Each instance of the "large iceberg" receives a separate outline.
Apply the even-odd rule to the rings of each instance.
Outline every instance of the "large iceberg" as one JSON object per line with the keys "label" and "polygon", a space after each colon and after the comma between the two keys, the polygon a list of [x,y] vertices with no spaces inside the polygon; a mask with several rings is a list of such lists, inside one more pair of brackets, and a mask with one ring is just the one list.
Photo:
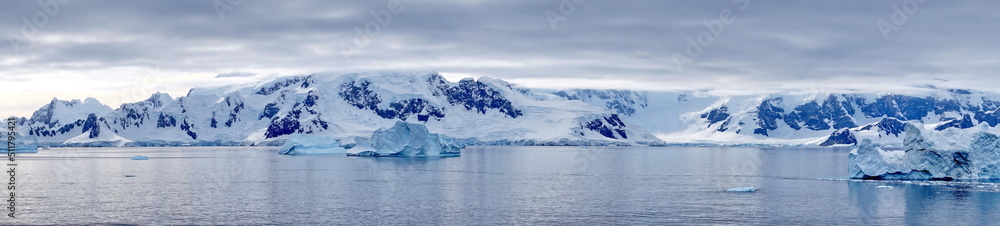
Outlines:
{"label": "large iceberg", "polygon": [[278,153],[285,155],[344,155],[346,151],[339,141],[332,138],[314,135],[294,134],[287,139],[281,148]]}
{"label": "large iceberg", "polygon": [[430,133],[424,125],[420,124],[397,121],[392,128],[382,128],[374,132],[370,139],[356,138],[356,144],[351,148],[352,156],[436,156],[447,157],[460,155],[460,150],[464,148],[465,144],[450,137],[438,134]]}
{"label": "large iceberg", "polygon": [[965,179],[1000,179],[1000,136],[989,132],[984,128],[974,130],[946,129],[942,131],[924,131],[912,124],[907,124],[905,130],[904,151],[886,151],[878,147],[868,139],[862,140],[858,147],[849,154],[849,164],[848,169],[853,179],[899,180],[942,180]]}

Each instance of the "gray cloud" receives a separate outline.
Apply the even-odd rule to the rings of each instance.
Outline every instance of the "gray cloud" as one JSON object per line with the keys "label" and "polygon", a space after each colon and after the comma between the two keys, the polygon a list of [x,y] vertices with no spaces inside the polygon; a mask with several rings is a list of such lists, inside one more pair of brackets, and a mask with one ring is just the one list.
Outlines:
{"label": "gray cloud", "polygon": [[[580,5],[552,30],[545,11],[559,12],[561,0],[521,1],[401,0],[402,8],[368,45],[357,49],[347,61],[341,47],[352,44],[358,35],[355,30],[377,20],[370,13],[386,10],[388,1],[276,1],[245,0],[220,17],[212,1],[176,1],[73,1],[61,6],[59,12],[38,29],[38,37],[15,52],[5,41],[0,45],[1,73],[21,77],[58,71],[80,72],[82,80],[120,79],[121,75],[107,75],[121,68],[160,68],[167,74],[201,74],[222,76],[238,70],[270,73],[346,72],[380,70],[432,70],[521,81],[552,79],[607,80],[626,81],[618,84],[646,84],[638,89],[708,89],[758,91],[825,89],[829,87],[856,87],[860,89],[889,91],[927,82],[998,91],[993,84],[1000,84],[998,57],[993,55],[1000,47],[992,43],[1000,37],[988,22],[1000,20],[995,12],[1000,1],[952,2],[928,1],[885,39],[876,24],[880,20],[892,21],[893,5],[903,6],[906,1],[751,1],[746,11],[732,1],[616,1],[590,0]],[[690,43],[686,40],[708,30],[702,22],[716,20],[724,9],[732,11],[735,19],[680,72],[675,65],[673,53],[683,53]],[[44,11],[35,1],[11,1],[0,8],[0,33],[20,35],[22,20]]]}

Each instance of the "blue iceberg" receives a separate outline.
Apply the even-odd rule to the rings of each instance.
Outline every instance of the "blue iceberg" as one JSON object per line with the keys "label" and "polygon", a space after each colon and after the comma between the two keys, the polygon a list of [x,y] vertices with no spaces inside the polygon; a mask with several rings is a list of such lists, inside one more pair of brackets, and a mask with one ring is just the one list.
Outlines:
{"label": "blue iceberg", "polygon": [[279,151],[279,154],[296,156],[301,155],[342,155],[346,154],[346,149],[342,147],[340,141],[336,140],[332,138],[314,135],[294,134],[287,139]]}
{"label": "blue iceberg", "polygon": [[371,157],[390,156],[436,156],[445,157],[460,156],[460,150],[467,146],[463,143],[453,138],[438,134],[430,133],[423,124],[409,123],[401,121],[397,121],[392,128],[382,128],[374,132],[370,139],[360,138],[356,138],[356,144],[350,149],[354,153],[349,156],[367,156]]}
{"label": "blue iceberg", "polygon": [[863,140],[858,147],[849,154],[849,162],[848,169],[852,179],[895,180],[915,180],[1000,179],[1000,136],[987,132],[987,128],[964,130],[951,128],[940,131],[924,131],[912,124],[907,124],[905,129],[906,133],[904,140],[904,151],[889,151],[883,150],[875,145],[868,139]]}

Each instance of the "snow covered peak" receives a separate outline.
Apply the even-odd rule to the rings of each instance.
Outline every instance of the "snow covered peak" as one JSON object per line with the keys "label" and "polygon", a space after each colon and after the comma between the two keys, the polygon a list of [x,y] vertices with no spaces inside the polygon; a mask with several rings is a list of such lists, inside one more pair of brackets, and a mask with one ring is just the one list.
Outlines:
{"label": "snow covered peak", "polygon": [[67,123],[71,123],[81,119],[87,118],[87,115],[94,114],[103,116],[113,111],[111,108],[101,103],[97,100],[93,98],[88,98],[83,101],[76,99],[68,101],[53,98],[51,102],[45,105],[35,112],[33,114],[30,121],[48,124]]}
{"label": "snow covered peak", "polygon": [[129,103],[123,104],[121,108],[125,108],[130,105],[141,105],[152,108],[161,108],[168,105],[172,104],[176,102],[176,100],[172,98],[169,94],[164,93],[156,92],[146,99],[142,101],[135,103]]}
{"label": "snow covered peak", "polygon": [[154,100],[162,102],[165,100],[173,100],[173,99],[170,95],[166,93],[157,92],[153,94],[146,100]]}
{"label": "snow covered peak", "polygon": [[364,72],[344,74],[341,75],[320,73],[311,75],[312,77],[316,77],[322,82],[362,81],[367,81],[382,84],[393,84],[414,83],[420,81],[427,81],[433,77],[438,77],[442,76],[438,72],[434,71],[378,71],[376,72]]}
{"label": "snow covered peak", "polygon": [[[73,120],[57,123],[33,123],[27,127],[31,133],[40,134],[45,141],[83,143],[90,141],[111,142],[125,141],[138,142],[174,142],[178,144],[195,144],[201,142],[230,144],[279,140],[295,134],[308,134],[338,138],[371,134],[376,128],[392,126],[396,122],[416,123],[447,136],[493,144],[518,142],[529,144],[586,144],[652,142],[658,141],[639,124],[621,117],[613,112],[578,101],[554,98],[537,98],[545,94],[518,87],[501,80],[485,77],[478,79],[469,78],[451,82],[435,71],[425,72],[372,72],[337,75],[322,73],[282,77],[257,83],[193,89],[185,96],[174,99],[163,93],[156,93],[142,101],[124,104],[112,113],[107,108],[89,113],[99,113],[72,116]],[[82,106],[97,102],[87,101],[77,103],[56,101],[49,106],[63,105]],[[39,121],[52,112],[44,109],[37,112]]]}

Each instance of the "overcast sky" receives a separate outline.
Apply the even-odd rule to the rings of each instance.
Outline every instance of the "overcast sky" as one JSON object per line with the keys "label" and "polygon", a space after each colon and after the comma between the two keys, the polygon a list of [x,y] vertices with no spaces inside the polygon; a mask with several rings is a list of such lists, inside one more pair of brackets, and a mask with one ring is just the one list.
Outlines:
{"label": "overcast sky", "polygon": [[463,77],[495,76],[527,87],[562,88],[623,88],[649,90],[716,90],[720,93],[758,93],[791,90],[832,91],[853,89],[878,92],[898,90],[921,84],[1000,91],[1000,59],[998,1],[816,1],[788,1],[730,0],[717,1],[503,0],[241,1],[120,1],[72,1],[45,8],[36,1],[5,1],[0,4],[0,32],[5,41],[0,43],[1,113],[26,116],[55,97],[62,99],[96,98],[115,108],[121,103],[140,100],[159,90],[180,97],[193,87],[249,82],[281,75],[327,72],[437,70],[452,80]]}

